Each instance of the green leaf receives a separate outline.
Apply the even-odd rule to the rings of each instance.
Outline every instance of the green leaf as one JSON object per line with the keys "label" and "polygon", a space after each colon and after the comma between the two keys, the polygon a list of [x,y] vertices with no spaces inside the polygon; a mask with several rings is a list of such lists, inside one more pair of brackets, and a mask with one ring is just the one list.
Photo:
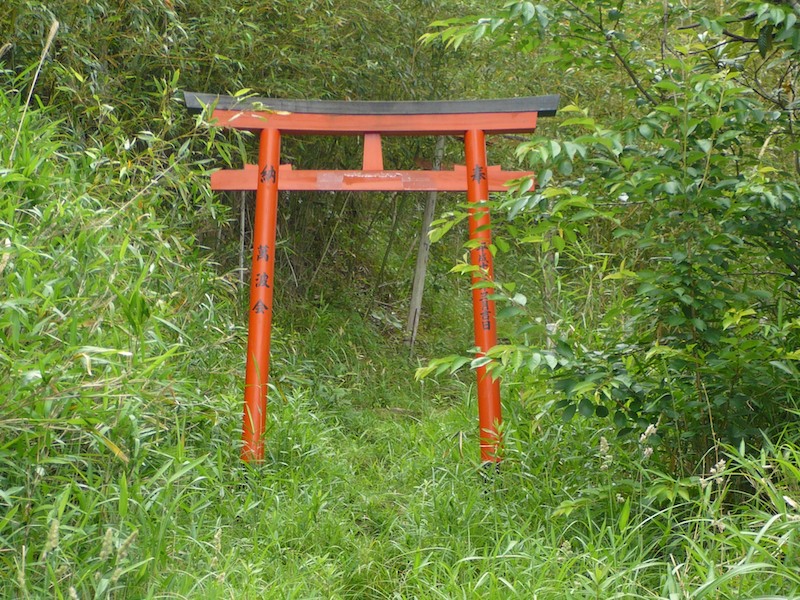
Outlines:
{"label": "green leaf", "polygon": [[485,366],[494,360],[490,357],[485,356],[481,356],[476,358],[471,361],[470,366],[471,369],[477,369]]}
{"label": "green leaf", "polygon": [[523,309],[516,305],[509,305],[511,306],[506,306],[499,310],[496,315],[498,319],[502,319],[511,318],[520,314],[524,313]]}
{"label": "green leaf", "polygon": [[574,125],[579,126],[583,126],[593,128],[596,124],[595,120],[587,117],[576,117],[567,119],[560,124],[561,127],[573,126]]}
{"label": "green leaf", "polygon": [[627,527],[631,510],[631,501],[629,497],[625,502],[620,513],[618,522],[618,526],[620,533],[624,533]]}
{"label": "green leaf", "polygon": [[[668,115],[677,117],[681,115],[681,110],[674,106],[668,105],[658,105],[655,110],[668,114]],[[676,86],[676,90],[681,89]]]}
{"label": "green leaf", "polygon": [[460,357],[456,357],[451,364],[449,370],[450,374],[455,373],[459,369],[466,364],[470,362],[471,358],[462,356]]}
{"label": "green leaf", "polygon": [[670,195],[674,195],[679,194],[681,190],[681,186],[678,182],[674,181],[669,181],[663,184],[663,189],[666,193]]}
{"label": "green leaf", "polygon": [[[659,89],[663,89],[668,91],[677,92],[681,91],[681,87],[673,81],[666,79],[658,82],[652,86]],[[661,106],[658,108],[661,109]]]}
{"label": "green leaf", "polygon": [[128,485],[125,473],[121,473],[119,485],[120,491],[118,506],[119,517],[124,521],[127,518],[129,497],[128,492]]}
{"label": "green leaf", "polygon": [[588,418],[595,414],[595,406],[592,401],[587,398],[582,398],[579,403],[578,408],[579,413],[584,417]]}
{"label": "green leaf", "polygon": [[773,36],[772,34],[773,30],[773,25],[769,24],[763,27],[760,31],[757,40],[757,47],[762,58],[765,58],[772,48]]}
{"label": "green leaf", "polygon": [[795,367],[791,364],[788,364],[782,361],[772,360],[769,364],[793,377],[797,377],[799,373]]}
{"label": "green leaf", "polygon": [[576,154],[578,154],[582,157],[586,157],[586,149],[583,145],[568,141],[564,141],[563,144],[564,149],[571,160],[573,160]]}

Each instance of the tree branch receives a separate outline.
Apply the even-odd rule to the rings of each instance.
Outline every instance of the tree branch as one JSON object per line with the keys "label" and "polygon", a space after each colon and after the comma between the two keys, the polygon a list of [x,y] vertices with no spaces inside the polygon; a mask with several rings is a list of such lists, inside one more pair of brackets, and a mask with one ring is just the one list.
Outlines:
{"label": "tree branch", "polygon": [[598,33],[605,38],[610,49],[628,75],[642,95],[646,98],[651,105],[657,106],[658,102],[653,95],[649,93],[633,70],[628,61],[620,54],[615,45],[608,37],[602,26],[602,20],[599,21],[595,19],[585,10],[571,0],[567,0],[567,3],[583,16],[590,24],[594,26]]}
{"label": "tree branch", "polygon": [[638,77],[628,62],[618,51],[614,43],[610,41],[608,43],[609,47],[637,88],[648,101],[651,105],[656,106],[659,104],[655,97],[650,94],[647,89],[643,87]]}
{"label": "tree branch", "polygon": [[735,40],[747,43],[757,43],[759,39],[755,38],[750,38],[738,35],[724,28],[723,34]]}
{"label": "tree branch", "polygon": [[[728,22],[741,22],[755,19],[758,13],[752,12],[739,18]],[[687,25],[681,26],[677,28],[678,31],[693,29],[701,26],[701,23],[698,22]],[[792,0],[796,2],[798,0]]]}

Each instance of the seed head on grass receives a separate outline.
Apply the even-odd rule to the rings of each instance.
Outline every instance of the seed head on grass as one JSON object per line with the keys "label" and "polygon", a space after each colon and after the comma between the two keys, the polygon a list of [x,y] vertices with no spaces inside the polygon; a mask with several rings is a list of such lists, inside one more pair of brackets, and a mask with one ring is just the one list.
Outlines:
{"label": "seed head on grass", "polygon": [[217,527],[213,540],[214,555],[211,561],[211,566],[214,567],[217,565],[219,557],[221,556],[221,539],[222,529]]}
{"label": "seed head on grass", "polygon": [[0,256],[0,274],[1,276],[10,260],[11,256],[10,250],[11,242],[9,238],[3,239],[2,245],[6,250],[6,252]]}
{"label": "seed head on grass", "polygon": [[24,591],[26,588],[26,582],[25,567],[26,563],[27,547],[23,544],[21,554],[21,559],[18,566],[17,573],[17,582],[20,589]]}
{"label": "seed head on grass", "polygon": [[564,540],[560,546],[558,551],[557,561],[563,561],[572,556],[573,553],[571,544],[569,540]]}
{"label": "seed head on grass", "polygon": [[117,565],[110,580],[112,584],[116,584],[123,573],[122,564],[127,557],[130,547],[133,543],[138,535],[138,531],[133,531],[123,542],[120,546],[117,552]]}
{"label": "seed head on grass", "polygon": [[644,433],[640,436],[640,440],[639,440],[641,444],[645,444],[649,438],[657,432],[657,427],[653,424],[649,424]]}
{"label": "seed head on grass", "polygon": [[714,478],[716,483],[721,486],[724,481],[722,474],[724,471],[726,466],[726,462],[724,459],[720,459],[711,470],[710,473]]}
{"label": "seed head on grass", "polygon": [[113,531],[110,527],[107,528],[104,536],[100,554],[99,557],[100,561],[103,562],[107,560],[110,556],[113,548]]}
{"label": "seed head on grass", "polygon": [[135,540],[138,534],[138,531],[133,531],[123,542],[120,546],[117,553],[117,562],[119,563],[123,561],[127,558],[128,550]]}
{"label": "seed head on grass", "polygon": [[602,462],[600,468],[602,470],[607,470],[613,461],[613,455],[608,452],[610,448],[607,439],[602,435],[599,442],[599,454]]}
{"label": "seed head on grass", "polygon": [[700,483],[703,490],[713,481],[720,487],[724,482],[723,472],[726,466],[726,460],[721,459],[710,469],[708,477],[700,477]]}
{"label": "seed head on grass", "polygon": [[648,441],[651,437],[657,433],[657,423],[653,424],[651,423],[641,435],[639,439],[640,446],[644,446],[642,450],[642,459],[645,460],[649,459],[653,455],[653,450],[652,446],[648,445]]}
{"label": "seed head on grass", "polygon": [[52,519],[47,539],[42,555],[42,560],[46,559],[47,555],[58,547],[59,539],[59,529],[60,525],[58,519]]}

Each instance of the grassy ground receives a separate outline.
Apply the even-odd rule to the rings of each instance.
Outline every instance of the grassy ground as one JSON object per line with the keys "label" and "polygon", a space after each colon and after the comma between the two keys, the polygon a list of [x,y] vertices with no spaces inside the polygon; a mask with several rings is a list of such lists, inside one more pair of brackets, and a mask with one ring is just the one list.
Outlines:
{"label": "grassy ground", "polygon": [[499,471],[476,464],[476,412],[471,375],[414,382],[415,361],[375,326],[342,306],[295,307],[276,319],[267,460],[251,467],[238,461],[244,333],[241,293],[198,241],[198,225],[225,210],[209,201],[201,166],[157,138],[128,144],[74,143],[44,109],[31,111],[13,160],[7,138],[20,118],[20,104],[2,99],[0,139],[0,395],[0,597],[7,598],[731,598],[790,598],[799,596],[800,450],[788,442],[744,458],[734,449],[718,457],[717,471],[678,480],[659,472],[665,449],[646,459],[647,440],[618,440],[595,423],[554,421],[533,390],[506,384],[506,457]]}
{"label": "grassy ground", "polygon": [[[586,424],[537,420],[532,406],[509,409],[508,457],[499,471],[481,469],[475,462],[475,406],[470,386],[459,381],[412,383],[410,361],[391,357],[389,349],[368,359],[357,335],[337,347],[328,341],[330,329],[318,328],[316,335],[282,332],[276,351],[267,458],[262,466],[242,465],[236,450],[240,416],[240,348],[237,343],[194,345],[196,358],[214,356],[183,383],[199,386],[184,397],[151,397],[149,404],[127,410],[126,417],[141,424],[118,448],[127,458],[115,457],[108,445],[70,446],[62,432],[35,465],[31,460],[28,485],[22,490],[6,490],[3,596],[6,597],[263,598],[709,598],[796,597],[798,586],[798,512],[782,498],[796,484],[797,455],[790,446],[765,460],[775,465],[772,473],[745,459],[726,468],[723,486],[713,482],[704,489],[698,479],[680,482],[647,470],[630,458],[637,454],[630,444],[616,444],[609,433],[590,429]],[[757,503],[738,509],[730,487],[736,472],[740,481],[772,476],[772,496],[766,487]],[[328,328],[348,319],[339,313],[325,313]],[[605,455],[599,447],[603,432],[612,440]],[[6,420],[5,447],[14,440]]]}

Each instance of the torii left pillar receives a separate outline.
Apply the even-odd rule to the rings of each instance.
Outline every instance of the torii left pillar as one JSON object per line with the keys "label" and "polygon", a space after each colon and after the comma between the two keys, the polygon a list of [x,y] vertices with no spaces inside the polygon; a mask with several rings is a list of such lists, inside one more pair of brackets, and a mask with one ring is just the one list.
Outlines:
{"label": "torii left pillar", "polygon": [[278,183],[280,159],[280,131],[276,129],[261,129],[258,170],[259,175],[257,184],[250,291],[249,327],[246,366],[242,458],[246,461],[262,461],[264,454],[263,436],[265,432],[273,302],[273,282],[277,223]]}

